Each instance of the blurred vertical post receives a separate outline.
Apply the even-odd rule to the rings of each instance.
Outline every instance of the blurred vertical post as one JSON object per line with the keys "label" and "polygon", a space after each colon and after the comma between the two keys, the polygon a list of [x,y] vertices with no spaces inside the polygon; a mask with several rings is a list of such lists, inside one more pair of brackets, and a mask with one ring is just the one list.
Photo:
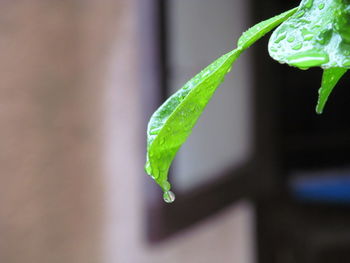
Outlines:
{"label": "blurred vertical post", "polygon": [[126,1],[119,0],[92,0],[88,1],[70,0],[51,1],[47,0],[30,0],[26,1],[0,1],[0,8],[0,164],[0,262],[13,263],[21,262],[32,263],[102,262],[101,235],[103,191],[102,162],[101,158],[102,146],[102,107],[105,71],[110,47],[118,26],[118,15]]}

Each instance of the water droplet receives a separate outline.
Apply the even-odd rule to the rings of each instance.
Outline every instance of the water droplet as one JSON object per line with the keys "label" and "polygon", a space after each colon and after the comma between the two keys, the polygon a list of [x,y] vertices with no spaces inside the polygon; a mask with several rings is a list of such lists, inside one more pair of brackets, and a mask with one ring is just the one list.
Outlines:
{"label": "water droplet", "polygon": [[298,18],[302,17],[305,13],[305,11],[303,10],[301,10],[299,11],[295,14],[296,19],[297,18]]}
{"label": "water droplet", "polygon": [[305,41],[310,40],[314,37],[313,33],[311,33],[307,28],[303,28],[301,29],[301,33],[303,37],[303,38]]}
{"label": "water droplet", "polygon": [[318,6],[318,7],[321,11],[324,7],[326,5],[324,3],[320,3]]}
{"label": "water droplet", "polygon": [[157,132],[159,132],[161,128],[157,127],[158,128],[151,128],[149,132],[150,135],[155,135],[159,133]]}
{"label": "water droplet", "polygon": [[165,138],[161,138],[160,143],[160,145],[163,145],[165,142]]}
{"label": "water droplet", "polygon": [[300,42],[298,43],[291,48],[294,50],[300,50],[302,48],[303,44]]}
{"label": "water droplet", "polygon": [[306,19],[300,19],[298,25],[297,23],[297,28],[298,28],[303,24],[309,24],[312,22],[310,20]]}
{"label": "water droplet", "polygon": [[281,32],[283,33],[278,34],[275,40],[276,45],[277,44],[281,42],[282,40],[286,38],[286,32]]}
{"label": "water droplet", "polygon": [[313,3],[313,0],[309,0],[305,3],[305,7],[307,8],[311,8]]}
{"label": "water droplet", "polygon": [[230,66],[227,71],[228,74],[231,70],[233,68],[231,67],[233,66]]}
{"label": "water droplet", "polygon": [[171,191],[166,191],[165,193],[164,191],[163,198],[166,203],[171,203],[175,201],[175,194]]}
{"label": "water droplet", "polygon": [[160,174],[159,169],[155,168],[152,169],[151,177],[155,180],[159,177]]}
{"label": "water droplet", "polygon": [[295,37],[293,36],[291,36],[287,38],[287,40],[290,44],[291,43],[295,41]]}
{"label": "water droplet", "polygon": [[204,77],[210,74],[211,72],[209,68],[208,70],[204,71],[202,75],[202,77]]}
{"label": "water droplet", "polygon": [[310,51],[308,52],[298,53],[287,58],[288,62],[292,65],[301,68],[307,68],[317,66],[319,66],[328,62],[329,58],[327,54],[323,53],[318,53]]}

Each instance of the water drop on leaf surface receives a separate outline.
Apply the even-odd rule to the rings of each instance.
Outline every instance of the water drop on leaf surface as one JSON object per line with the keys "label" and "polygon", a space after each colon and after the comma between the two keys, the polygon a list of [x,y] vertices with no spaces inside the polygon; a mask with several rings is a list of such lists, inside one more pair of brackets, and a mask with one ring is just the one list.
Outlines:
{"label": "water drop on leaf surface", "polygon": [[291,37],[288,37],[287,41],[290,43],[294,42],[295,38],[294,36],[289,36]]}
{"label": "water drop on leaf surface", "polygon": [[298,18],[302,17],[305,13],[305,11],[303,10],[301,10],[297,12],[295,16],[297,18]]}
{"label": "water drop on leaf surface", "polygon": [[306,52],[304,53],[296,54],[296,55],[288,57],[287,60],[289,64],[300,68],[307,68],[321,65],[328,62],[329,60],[328,55],[321,52],[315,53],[317,52]]}
{"label": "water drop on leaf surface", "polygon": [[294,50],[298,50],[302,48],[303,44],[301,42],[299,43],[298,43],[291,48]]}
{"label": "water drop on leaf surface", "polygon": [[286,32],[283,32],[279,34],[276,38],[275,43],[277,44],[281,42],[282,40],[286,38]]}
{"label": "water drop on leaf surface", "polygon": [[165,142],[165,138],[161,138],[160,143],[162,146]]}
{"label": "water drop on leaf surface", "polygon": [[309,0],[305,3],[305,7],[307,8],[311,8],[313,3],[313,0]]}

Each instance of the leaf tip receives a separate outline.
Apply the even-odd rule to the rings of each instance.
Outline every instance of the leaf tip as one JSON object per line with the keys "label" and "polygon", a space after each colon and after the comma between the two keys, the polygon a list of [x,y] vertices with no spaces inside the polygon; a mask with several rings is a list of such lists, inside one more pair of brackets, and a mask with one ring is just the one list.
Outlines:
{"label": "leaf tip", "polygon": [[323,107],[318,104],[316,107],[316,113],[320,115],[323,113]]}

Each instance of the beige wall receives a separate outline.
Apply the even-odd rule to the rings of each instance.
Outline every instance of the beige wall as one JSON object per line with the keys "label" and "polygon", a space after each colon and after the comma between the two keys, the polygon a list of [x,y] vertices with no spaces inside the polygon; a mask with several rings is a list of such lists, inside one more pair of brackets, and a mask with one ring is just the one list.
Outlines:
{"label": "beige wall", "polygon": [[57,262],[90,263],[194,262],[252,262],[251,243],[251,228],[252,212],[247,202],[232,208],[186,233],[158,246],[149,247],[144,240],[143,230],[144,224],[141,183],[143,155],[141,116],[138,75],[136,8],[134,0],[62,0],[58,1],[40,0],[22,1],[0,1],[0,139],[1,143],[0,160],[0,263],[52,263]]}
{"label": "beige wall", "polygon": [[0,1],[0,119],[1,123],[0,136],[1,145],[0,158],[0,262],[34,262],[101,262],[101,247],[103,211],[103,189],[101,157],[103,139],[101,135],[103,86],[106,56],[111,44],[110,26],[116,24],[120,6],[114,1],[84,1],[42,1]]}

